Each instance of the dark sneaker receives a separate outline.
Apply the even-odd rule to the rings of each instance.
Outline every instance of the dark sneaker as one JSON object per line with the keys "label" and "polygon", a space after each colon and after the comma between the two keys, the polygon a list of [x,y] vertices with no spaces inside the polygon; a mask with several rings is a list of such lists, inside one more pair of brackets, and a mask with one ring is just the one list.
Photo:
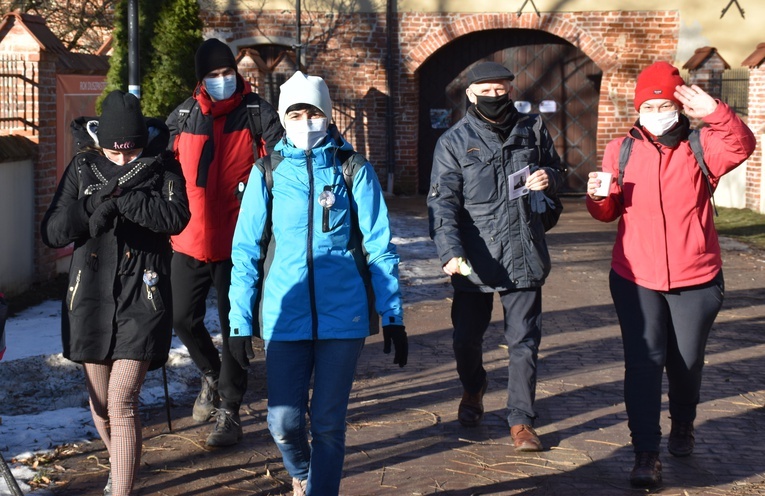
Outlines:
{"label": "dark sneaker", "polygon": [[463,390],[463,396],[458,408],[458,420],[460,424],[466,427],[473,427],[478,426],[484,414],[483,399],[488,386],[487,380],[485,380],[483,386],[479,392],[472,394]]}
{"label": "dark sneaker", "polygon": [[106,496],[112,496],[112,479],[111,470],[106,484],[104,488],[103,495]]}
{"label": "dark sneaker", "polygon": [[527,424],[518,424],[511,427],[511,437],[514,443],[514,447],[516,451],[525,452],[538,452],[543,450],[542,444],[537,434],[532,426]]}
{"label": "dark sneaker", "polygon": [[212,431],[208,437],[206,443],[209,446],[219,447],[235,445],[243,438],[243,432],[241,427],[239,414],[230,410],[220,408],[214,411],[213,415],[216,421]]}
{"label": "dark sneaker", "polygon": [[293,491],[293,496],[307,496],[306,488],[307,486],[307,479],[302,480],[295,478],[292,479]]}
{"label": "dark sneaker", "polygon": [[689,456],[693,452],[695,445],[694,427],[692,422],[683,422],[672,420],[668,444],[668,450],[674,457],[684,457]]}
{"label": "dark sneaker", "polygon": [[220,398],[218,392],[218,379],[210,375],[204,375],[202,378],[202,388],[195,401],[192,412],[192,416],[193,420],[199,423],[208,421],[212,416],[214,410],[220,405]]}
{"label": "dark sneaker", "polygon": [[661,485],[662,481],[662,465],[660,461],[658,452],[637,452],[635,455],[635,464],[630,475],[630,482],[632,486],[639,487],[655,487]]}

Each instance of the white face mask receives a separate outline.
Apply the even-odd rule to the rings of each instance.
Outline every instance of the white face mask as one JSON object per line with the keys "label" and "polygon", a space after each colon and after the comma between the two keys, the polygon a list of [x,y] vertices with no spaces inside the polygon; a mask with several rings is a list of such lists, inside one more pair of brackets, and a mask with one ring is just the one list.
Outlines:
{"label": "white face mask", "polygon": [[642,127],[655,136],[661,136],[671,129],[678,121],[678,110],[668,112],[655,112],[640,114],[639,120]]}
{"label": "white face mask", "polygon": [[230,74],[230,75],[219,77],[205,78],[204,80],[205,88],[210,96],[216,101],[220,101],[225,100],[232,96],[236,89],[237,83],[235,74]]}
{"label": "white face mask", "polygon": [[290,121],[285,121],[285,134],[295,147],[302,150],[309,150],[320,144],[324,139],[326,135],[328,125],[327,118],[323,117],[324,118],[305,119]]}

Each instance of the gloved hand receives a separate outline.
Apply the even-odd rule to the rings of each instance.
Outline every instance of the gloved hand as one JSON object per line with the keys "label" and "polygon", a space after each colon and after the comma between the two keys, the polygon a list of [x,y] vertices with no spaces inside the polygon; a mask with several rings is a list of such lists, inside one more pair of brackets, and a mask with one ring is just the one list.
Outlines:
{"label": "gloved hand", "polygon": [[104,233],[114,226],[114,218],[116,218],[119,212],[117,205],[114,200],[108,200],[108,201],[101,203],[99,207],[93,212],[89,219],[89,229],[91,237],[96,237]]}
{"label": "gloved hand", "polygon": [[114,200],[121,214],[126,215],[141,211],[142,204],[143,206],[148,198],[147,194],[139,190],[130,190]]}
{"label": "gloved hand", "polygon": [[383,351],[385,354],[389,354],[391,350],[391,341],[395,349],[394,364],[399,364],[400,368],[406,366],[408,355],[408,340],[404,325],[388,325],[383,327],[384,348]]}
{"label": "gloved hand", "polygon": [[239,332],[234,329],[228,339],[228,344],[230,353],[235,360],[243,369],[247,369],[250,363],[249,360],[254,359],[254,352],[252,346],[252,336],[245,336],[233,335]]}
{"label": "gloved hand", "polygon": [[92,215],[99,206],[106,200],[110,198],[117,188],[119,179],[118,177],[114,177],[105,185],[100,189],[92,193],[87,199],[85,203],[85,208],[88,214]]}

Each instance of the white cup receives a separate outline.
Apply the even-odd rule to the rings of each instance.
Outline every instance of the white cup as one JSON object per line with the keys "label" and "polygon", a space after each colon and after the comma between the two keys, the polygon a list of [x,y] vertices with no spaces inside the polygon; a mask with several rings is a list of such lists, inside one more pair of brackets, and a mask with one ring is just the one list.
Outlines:
{"label": "white cup", "polygon": [[597,177],[601,182],[600,188],[599,186],[594,193],[594,196],[603,197],[607,197],[609,194],[612,178],[612,174],[607,172],[596,172]]}

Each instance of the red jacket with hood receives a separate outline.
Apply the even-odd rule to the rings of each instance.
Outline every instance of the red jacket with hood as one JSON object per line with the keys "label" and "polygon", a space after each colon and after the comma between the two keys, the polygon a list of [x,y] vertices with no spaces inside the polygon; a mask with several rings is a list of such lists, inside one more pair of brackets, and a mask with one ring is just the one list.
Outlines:
{"label": "red jacket with hood", "polygon": [[[249,84],[237,74],[237,90],[230,98],[216,102],[212,101],[201,83],[197,86],[192,97],[196,102],[182,128],[178,130],[178,114],[184,103],[175,109],[167,119],[167,124],[171,134],[169,147],[173,150],[182,167],[186,183],[191,219],[187,227],[181,234],[172,237],[173,249],[201,261],[210,262],[228,259],[231,255],[232,241],[240,204],[235,194],[239,182],[246,182],[255,160],[247,106],[255,96]],[[283,133],[277,112],[264,100],[260,99],[260,117],[263,131],[262,138],[267,154],[271,152]]]}
{"label": "red jacket with hood", "polygon": [[[673,148],[654,142],[636,125],[629,133],[635,139],[629,162],[625,169],[621,188],[617,183],[620,147],[626,137],[610,141],[604,153],[602,170],[614,174],[609,196],[601,200],[586,199],[587,208],[594,218],[606,222],[619,219],[618,230],[612,258],[612,268],[618,275],[648,289],[663,291],[706,283],[715,277],[722,265],[719,243],[713,220],[714,213],[703,174],[686,139]],[[701,141],[712,185],[716,187],[720,177],[742,163],[755,150],[756,140],[750,129],[726,104],[719,102],[716,110],[702,120],[708,125],[701,129]]]}

